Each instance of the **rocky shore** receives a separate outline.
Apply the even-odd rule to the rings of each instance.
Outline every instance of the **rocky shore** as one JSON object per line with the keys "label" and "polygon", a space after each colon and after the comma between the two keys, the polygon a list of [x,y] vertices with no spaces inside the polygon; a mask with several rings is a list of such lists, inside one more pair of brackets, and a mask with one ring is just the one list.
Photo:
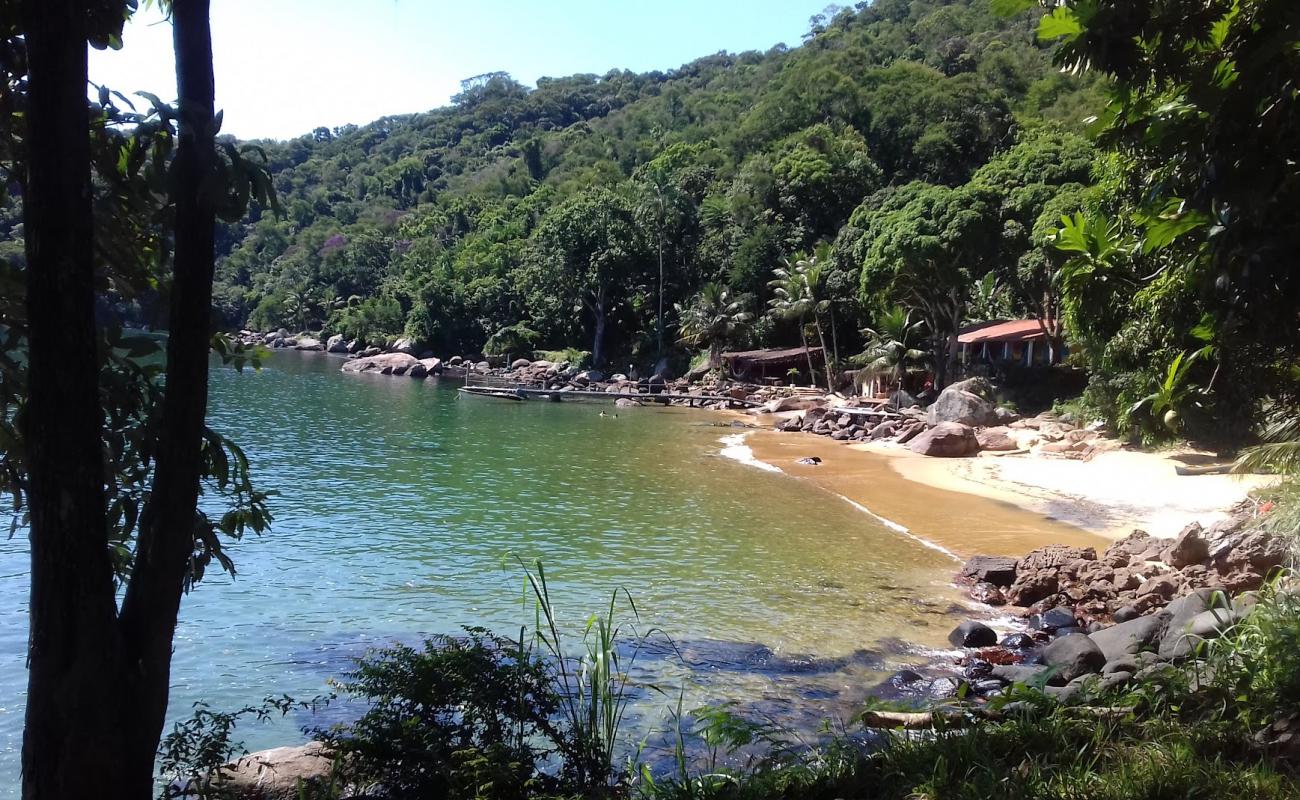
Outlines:
{"label": "rocky shore", "polygon": [[1243,503],[1226,519],[1207,528],[1190,524],[1174,539],[1155,539],[1139,529],[1098,554],[1095,549],[1049,545],[1017,558],[977,555],[967,561],[956,578],[976,601],[1010,611],[1018,617],[1017,630],[1000,637],[990,626],[978,620],[966,620],[952,631],[948,642],[963,652],[955,665],[960,674],[926,678],[909,670],[889,679],[902,692],[922,697],[956,696],[962,689],[986,698],[1004,693],[1011,684],[1041,683],[1046,693],[1065,700],[1100,693],[1171,670],[1184,670],[1204,654],[1202,645],[1248,617],[1257,601],[1257,592],[1290,555],[1287,543],[1257,526],[1259,512],[1252,503]]}
{"label": "rocky shore", "polygon": [[804,399],[802,407],[773,409],[798,411],[777,422],[776,430],[806,432],[850,442],[876,441],[904,445],[912,452],[934,457],[967,457],[983,452],[1008,453],[1046,453],[1066,458],[1087,459],[1098,453],[1119,448],[1119,443],[1107,438],[1102,425],[1079,426],[1078,421],[1048,412],[1026,419],[993,401],[993,387],[984,378],[974,378],[949,385],[927,409],[905,393],[897,391],[886,403],[858,398],[842,398],[836,395]]}

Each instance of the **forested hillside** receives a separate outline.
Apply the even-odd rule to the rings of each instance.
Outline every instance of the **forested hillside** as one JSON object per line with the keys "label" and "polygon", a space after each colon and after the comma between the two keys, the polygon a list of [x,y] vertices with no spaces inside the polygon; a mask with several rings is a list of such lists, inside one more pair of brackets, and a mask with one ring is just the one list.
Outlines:
{"label": "forested hillside", "polygon": [[[961,321],[1009,314],[1057,317],[1053,271],[1061,262],[1046,240],[1063,215],[1083,208],[1097,165],[1081,125],[1103,107],[1101,77],[1063,74],[1036,38],[1040,10],[1007,19],[993,14],[988,0],[879,0],[816,19],[802,46],[705,57],[672,71],[546,78],[530,90],[503,73],[478,76],[446,108],[310,134],[289,142],[264,142],[284,215],[260,207],[224,231],[216,300],[228,326],[325,330],[376,342],[404,335],[441,354],[578,346],[603,361],[654,363],[661,346],[678,351],[678,317],[708,312],[718,284],[754,318],[737,344],[798,343],[801,323],[820,321],[828,347],[843,360],[862,349],[860,330],[898,302],[926,321],[937,360],[946,358],[949,335]],[[802,260],[816,279],[804,308],[769,286],[775,268]]]}

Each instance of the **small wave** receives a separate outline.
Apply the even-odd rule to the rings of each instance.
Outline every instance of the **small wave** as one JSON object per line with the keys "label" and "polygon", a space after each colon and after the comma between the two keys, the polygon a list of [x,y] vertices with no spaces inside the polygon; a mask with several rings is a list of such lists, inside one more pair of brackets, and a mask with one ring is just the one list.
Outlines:
{"label": "small wave", "polygon": [[765,471],[779,473],[783,471],[774,465],[755,458],[752,449],[744,443],[748,434],[739,433],[722,437],[719,441],[724,446],[720,452],[722,456],[747,465],[759,468]]}
{"label": "small wave", "polygon": [[914,533],[908,528],[894,521],[877,514],[864,505],[842,495],[836,494],[841,499],[858,510],[870,516],[886,527],[911,539],[926,547],[941,553],[958,562],[963,560],[950,550],[940,545]]}
{"label": "small wave", "polygon": [[[724,445],[720,453],[723,457],[770,472],[784,473],[779,467],[755,458],[752,449],[744,442],[749,433],[738,433],[723,437],[718,441]],[[963,560],[954,553],[940,545],[914,533],[904,525],[877,514],[864,505],[838,493],[830,492],[850,505],[871,517],[887,528],[909,538],[926,547],[941,553],[958,562]]]}

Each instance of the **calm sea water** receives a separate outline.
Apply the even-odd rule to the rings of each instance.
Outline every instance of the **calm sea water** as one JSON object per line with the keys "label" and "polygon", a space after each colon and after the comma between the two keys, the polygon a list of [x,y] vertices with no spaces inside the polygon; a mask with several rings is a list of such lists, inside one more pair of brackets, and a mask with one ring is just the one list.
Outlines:
{"label": "calm sea water", "polygon": [[[917,657],[916,646],[939,645],[952,624],[951,559],[892,531],[838,498],[784,475],[722,457],[723,441],[736,433],[721,414],[680,409],[620,409],[615,419],[610,405],[502,401],[458,396],[455,383],[339,373],[340,360],[316,354],[277,353],[260,373],[213,370],[211,423],[246,448],[261,486],[276,490],[273,531],[232,546],[238,576],[211,575],[184,602],[175,644],[171,716],[184,717],[195,700],[229,710],[271,695],[315,696],[369,647],[482,624],[513,636],[533,617],[525,605],[522,560],[543,559],[560,614],[575,628],[622,588],[636,600],[643,628],[658,627],[676,646],[656,648],[641,662],[646,674],[673,688],[668,699],[646,692],[634,719],[647,730],[661,724],[681,685],[688,703],[735,698],[760,712],[797,725],[844,711],[890,671]],[[17,796],[24,691],[28,562],[27,541],[22,536],[0,541],[0,797]],[[240,729],[250,750],[301,740],[300,727],[333,721],[329,715]]]}

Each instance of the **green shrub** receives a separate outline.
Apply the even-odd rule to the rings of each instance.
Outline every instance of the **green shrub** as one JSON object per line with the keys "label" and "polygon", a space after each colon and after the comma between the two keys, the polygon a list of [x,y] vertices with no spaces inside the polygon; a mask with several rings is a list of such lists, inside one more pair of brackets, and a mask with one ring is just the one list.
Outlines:
{"label": "green shrub", "polygon": [[578,368],[584,368],[589,365],[592,352],[573,348],[568,348],[560,350],[534,350],[534,359],[550,361],[556,363],[567,362]]}
{"label": "green shrub", "polygon": [[560,746],[564,734],[552,721],[560,702],[546,665],[523,644],[496,637],[479,628],[467,628],[464,638],[430,637],[419,649],[400,645],[365,655],[338,686],[346,695],[367,700],[369,708],[354,724],[317,733],[339,756],[343,777],[349,785],[368,787],[371,796],[391,798],[522,798],[550,783],[537,767],[540,759]]}

